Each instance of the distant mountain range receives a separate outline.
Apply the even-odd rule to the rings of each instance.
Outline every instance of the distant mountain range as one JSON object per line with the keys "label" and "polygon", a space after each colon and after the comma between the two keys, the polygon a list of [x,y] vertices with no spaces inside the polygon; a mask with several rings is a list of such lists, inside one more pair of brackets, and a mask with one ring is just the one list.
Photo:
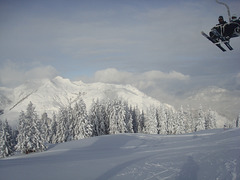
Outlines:
{"label": "distant mountain range", "polygon": [[0,87],[0,109],[4,111],[3,117],[8,119],[12,123],[18,119],[19,114],[22,110],[25,111],[30,101],[34,104],[39,115],[46,111],[51,118],[52,113],[58,111],[59,109],[77,101],[79,98],[81,96],[86,104],[88,110],[91,106],[93,100],[98,100],[120,98],[128,102],[129,105],[133,106],[137,106],[140,110],[144,110],[151,105],[158,106],[162,105],[170,108],[175,109],[170,105],[161,103],[161,102],[146,95],[134,87],[129,85],[120,85],[101,83],[93,83],[87,84],[80,81],[70,81],[69,79],[65,79],[59,76],[55,77],[57,78],[51,79],[46,79],[33,81],[29,81],[13,89],[3,88],[5,87]]}
{"label": "distant mountain range", "polygon": [[240,112],[240,91],[232,91],[214,86],[210,86],[210,87],[205,88],[198,90],[198,91],[188,95],[185,99],[186,102],[192,106],[199,106],[200,103],[203,107],[210,107],[218,112],[219,115],[227,117],[230,121],[232,121],[238,117]]}
{"label": "distant mountain range", "polygon": [[[83,98],[88,110],[90,109],[93,100],[98,100],[120,98],[123,100],[127,101],[130,106],[136,106],[141,110],[145,110],[152,105],[157,106],[164,106],[167,108],[175,109],[172,105],[166,104],[148,96],[131,85],[121,85],[102,83],[84,83],[81,81],[72,81],[58,76],[52,79],[45,79],[32,81],[28,81],[18,87],[10,89],[11,88],[0,87],[0,117],[3,121],[6,117],[11,124],[16,124],[19,114],[22,110],[25,111],[30,101],[34,104],[39,115],[40,116],[43,112],[47,112],[50,118],[54,112],[58,112],[59,109],[77,101],[79,97]],[[219,120],[221,125],[227,121],[231,123],[236,119],[238,114],[240,111],[240,96],[239,92],[231,92],[227,90],[216,87],[211,87],[197,91],[193,94],[188,94],[183,101],[183,105],[189,104],[194,109],[198,109],[200,104],[205,108],[211,108],[218,113]]]}

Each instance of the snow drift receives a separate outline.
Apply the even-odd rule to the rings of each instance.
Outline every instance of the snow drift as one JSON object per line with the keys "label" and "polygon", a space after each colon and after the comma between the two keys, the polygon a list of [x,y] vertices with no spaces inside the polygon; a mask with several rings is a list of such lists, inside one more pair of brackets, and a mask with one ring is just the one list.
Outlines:
{"label": "snow drift", "polygon": [[202,131],[193,134],[175,135],[157,135],[135,134],[124,134],[100,136],[50,146],[49,150],[41,153],[36,153],[28,155],[20,155],[0,160],[0,173],[1,179],[48,180],[56,179],[61,180],[72,179],[97,180],[105,180],[110,179],[114,180],[123,179],[130,180],[135,179],[139,180],[158,179],[178,180],[195,179],[202,179],[235,180],[240,179],[240,129],[231,129],[227,130],[219,129]]}

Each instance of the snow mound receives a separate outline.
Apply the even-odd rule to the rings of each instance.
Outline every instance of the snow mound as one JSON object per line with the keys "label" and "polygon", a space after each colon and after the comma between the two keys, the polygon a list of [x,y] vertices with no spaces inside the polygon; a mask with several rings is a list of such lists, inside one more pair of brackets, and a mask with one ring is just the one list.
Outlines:
{"label": "snow mound", "polygon": [[76,179],[118,180],[123,179],[127,180],[156,179],[182,180],[191,179],[213,179],[224,180],[228,179],[235,180],[240,179],[240,140],[240,129],[230,129],[228,130],[216,129],[214,130],[202,131],[195,133],[180,135],[157,135],[135,134],[124,134],[100,136],[76,141],[67,142],[53,146],[44,152],[26,155],[20,155],[0,160],[0,174],[2,179],[47,180],[54,179],[63,180],[67,179],[71,180]]}

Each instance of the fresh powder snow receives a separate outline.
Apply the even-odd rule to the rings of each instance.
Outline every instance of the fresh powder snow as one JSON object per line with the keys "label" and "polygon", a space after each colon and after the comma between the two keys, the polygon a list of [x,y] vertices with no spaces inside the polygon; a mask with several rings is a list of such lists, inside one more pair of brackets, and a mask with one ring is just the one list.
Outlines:
{"label": "fresh powder snow", "polygon": [[28,180],[51,180],[55,179],[60,180],[73,180],[77,179],[82,180],[105,180],[109,179],[114,180],[134,180],[151,180],[155,179],[168,180],[193,180],[197,179],[218,180],[236,180],[240,179],[240,128],[226,130],[218,129],[201,131],[194,133],[179,135],[160,135],[138,134],[126,134],[108,135],[95,137],[53,145],[50,145],[47,151],[39,153],[33,153],[26,155],[19,154],[6,158],[0,160],[0,179],[6,179],[13,180],[17,179]]}

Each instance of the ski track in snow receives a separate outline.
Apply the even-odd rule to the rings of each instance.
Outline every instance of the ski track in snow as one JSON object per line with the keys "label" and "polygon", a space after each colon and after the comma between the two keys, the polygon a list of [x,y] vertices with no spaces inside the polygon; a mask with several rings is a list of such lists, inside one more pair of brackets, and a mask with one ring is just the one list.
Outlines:
{"label": "ski track in snow", "polygon": [[17,155],[0,160],[0,179],[45,180],[55,179],[62,180],[68,179],[69,180],[77,179],[84,180],[123,180],[153,180],[157,179],[166,180],[209,179],[228,180],[236,180],[240,179],[240,129],[232,129],[228,130],[216,129],[189,134],[179,135],[157,135],[135,134],[129,134],[107,135],[53,145],[47,151],[40,153],[34,153],[27,155]]}

